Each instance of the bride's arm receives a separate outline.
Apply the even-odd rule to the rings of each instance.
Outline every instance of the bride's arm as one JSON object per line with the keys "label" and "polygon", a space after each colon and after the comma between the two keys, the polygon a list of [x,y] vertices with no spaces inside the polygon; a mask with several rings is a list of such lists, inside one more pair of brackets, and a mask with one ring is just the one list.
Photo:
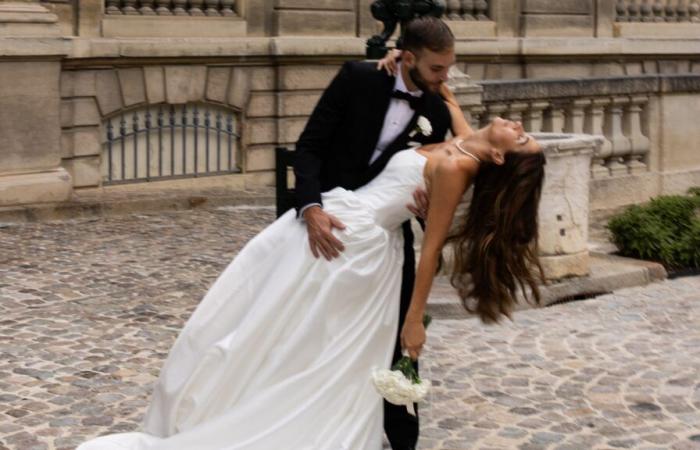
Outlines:
{"label": "bride's arm", "polygon": [[462,138],[467,138],[473,134],[473,130],[465,118],[460,106],[459,105],[456,98],[453,93],[449,88],[446,83],[443,82],[440,86],[440,94],[444,101],[449,111],[451,118],[451,128],[453,136],[458,136]]}
{"label": "bride's arm", "polygon": [[470,182],[470,177],[457,161],[450,159],[443,159],[436,167],[431,180],[430,206],[427,217],[425,232],[423,239],[420,258],[416,274],[414,289],[401,336],[402,348],[408,350],[409,355],[416,360],[425,340],[425,330],[423,324],[423,317],[428,297],[437,268],[440,255],[453,219],[454,214],[463,195]]}

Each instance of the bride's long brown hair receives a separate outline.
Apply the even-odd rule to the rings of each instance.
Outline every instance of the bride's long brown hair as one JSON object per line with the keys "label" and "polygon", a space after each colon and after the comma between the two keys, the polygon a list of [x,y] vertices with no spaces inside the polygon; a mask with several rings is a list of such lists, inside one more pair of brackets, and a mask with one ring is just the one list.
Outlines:
{"label": "bride's long brown hair", "polygon": [[541,301],[536,278],[544,281],[544,274],[537,255],[538,227],[537,215],[544,177],[545,158],[542,152],[532,153],[511,153],[506,154],[504,164],[483,163],[475,179],[473,196],[465,222],[448,240],[454,251],[454,262],[451,283],[457,290],[466,309],[475,313],[486,323],[497,322],[503,316],[509,317],[516,302],[519,289],[527,300],[526,286],[530,288],[531,294],[537,304]]}

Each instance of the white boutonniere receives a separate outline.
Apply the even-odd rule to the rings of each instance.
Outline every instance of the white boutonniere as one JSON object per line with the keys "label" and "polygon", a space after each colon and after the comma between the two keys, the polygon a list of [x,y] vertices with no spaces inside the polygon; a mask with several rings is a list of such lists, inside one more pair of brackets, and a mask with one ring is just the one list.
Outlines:
{"label": "white boutonniere", "polygon": [[414,137],[418,133],[422,134],[422,135],[427,137],[431,135],[433,130],[430,121],[425,117],[421,115],[418,118],[415,129],[410,132],[409,137]]}

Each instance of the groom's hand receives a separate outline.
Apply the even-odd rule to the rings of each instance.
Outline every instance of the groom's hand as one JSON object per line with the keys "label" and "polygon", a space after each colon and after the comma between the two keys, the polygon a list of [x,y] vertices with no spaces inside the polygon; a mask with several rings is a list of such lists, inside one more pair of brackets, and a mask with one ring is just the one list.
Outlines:
{"label": "groom's hand", "polygon": [[426,220],[427,216],[427,212],[429,207],[429,196],[426,190],[418,188],[414,191],[413,196],[414,204],[407,204],[406,206],[413,214],[421,219]]}
{"label": "groom's hand", "polygon": [[307,227],[311,252],[317,259],[321,254],[328,260],[338,257],[344,249],[342,242],[333,235],[332,228],[344,229],[345,225],[335,217],[327,213],[320,206],[312,206],[305,210],[303,214]]}

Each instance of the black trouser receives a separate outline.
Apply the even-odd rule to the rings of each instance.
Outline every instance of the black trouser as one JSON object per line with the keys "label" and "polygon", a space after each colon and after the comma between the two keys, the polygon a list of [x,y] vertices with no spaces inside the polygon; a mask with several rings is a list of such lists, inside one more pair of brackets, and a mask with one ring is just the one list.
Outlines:
{"label": "black trouser", "polygon": [[[384,401],[384,428],[393,450],[414,449],[417,444],[419,432],[419,425],[417,404],[414,405],[416,416],[409,414],[405,406],[397,406]],[[402,357],[401,350],[400,334],[411,299],[415,277],[415,265],[414,240],[409,221],[403,224],[404,240],[404,263],[402,273],[402,282],[401,291],[399,324],[392,365]],[[418,365],[415,361],[414,365],[418,371]]]}

